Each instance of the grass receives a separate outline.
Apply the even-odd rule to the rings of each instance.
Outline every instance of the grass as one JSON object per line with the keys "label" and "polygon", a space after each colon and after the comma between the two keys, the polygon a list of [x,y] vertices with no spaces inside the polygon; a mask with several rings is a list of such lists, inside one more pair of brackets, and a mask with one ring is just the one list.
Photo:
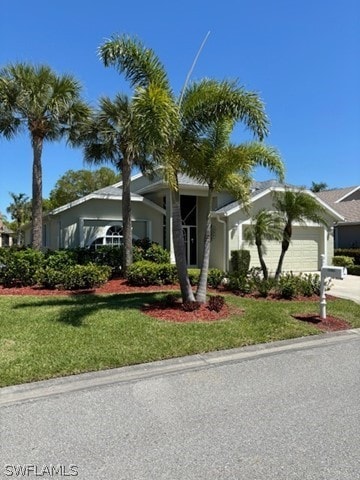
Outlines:
{"label": "grass", "polygon": [[[320,333],[314,326],[292,319],[291,314],[302,313],[319,313],[318,302],[275,302],[247,299],[229,296],[227,302],[244,309],[244,314],[231,316],[229,320],[211,323],[172,323],[160,321],[149,317],[140,311],[142,305],[161,298],[161,294],[139,294],[114,295],[83,295],[44,297],[28,296],[0,296],[0,386],[17,384],[55,377],[134,364],[168,358],[308,335]],[[328,302],[327,313],[345,319],[354,327],[360,327],[360,306],[350,301],[337,299]]]}

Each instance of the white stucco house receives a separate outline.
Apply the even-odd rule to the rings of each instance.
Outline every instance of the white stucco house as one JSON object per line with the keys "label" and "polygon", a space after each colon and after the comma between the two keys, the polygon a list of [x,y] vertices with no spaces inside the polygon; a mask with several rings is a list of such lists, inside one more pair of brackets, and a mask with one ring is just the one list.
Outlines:
{"label": "white stucco house", "polygon": [[[82,198],[54,210],[44,217],[43,246],[52,249],[82,247],[95,247],[99,245],[117,245],[122,242],[121,209],[122,196],[121,182],[96,191]],[[254,182],[251,193],[251,210],[246,214],[241,205],[227,192],[218,193],[215,197],[211,215],[213,228],[212,237],[210,267],[228,270],[232,250],[243,248],[249,249],[251,253],[251,266],[259,266],[256,248],[245,243],[243,239],[244,230],[251,224],[251,216],[262,208],[273,209],[273,191],[284,190],[284,185],[273,180],[262,182]],[[168,249],[173,257],[171,218],[171,196],[166,183],[159,177],[149,178],[141,174],[132,176],[131,189],[133,239],[148,237]],[[295,272],[306,271],[318,271],[321,266],[321,253],[330,262],[333,255],[333,229],[309,223],[305,225],[294,225],[291,245],[285,257],[283,269]],[[189,266],[200,266],[205,223],[204,212],[208,187],[182,174],[179,179],[181,198],[181,205],[187,256]],[[270,271],[274,272],[279,258],[281,247],[280,242],[267,242],[265,259]],[[326,204],[321,199],[317,199],[326,210],[329,225],[342,220],[342,216]],[[30,243],[30,231],[26,231],[26,242]]]}

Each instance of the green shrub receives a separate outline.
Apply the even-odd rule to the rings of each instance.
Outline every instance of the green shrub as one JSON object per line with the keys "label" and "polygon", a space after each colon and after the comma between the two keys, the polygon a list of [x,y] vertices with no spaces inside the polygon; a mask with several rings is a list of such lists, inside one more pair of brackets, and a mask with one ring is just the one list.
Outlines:
{"label": "green shrub", "polygon": [[349,275],[353,275],[360,276],[360,265],[356,265],[348,267],[347,271]]}
{"label": "green shrub", "polygon": [[231,265],[232,273],[237,276],[242,277],[248,273],[251,259],[250,255],[250,251],[242,249],[238,250],[231,251]]}
{"label": "green shrub", "polygon": [[86,289],[98,287],[106,283],[111,275],[111,267],[92,264],[86,265],[75,265],[67,267],[63,272],[63,281],[61,287],[68,290],[81,289]]}
{"label": "green shrub", "polygon": [[198,285],[200,276],[200,269],[192,268],[191,269],[187,269],[189,280],[191,285],[194,286]]}
{"label": "green shrub", "polygon": [[168,251],[158,244],[154,243],[152,243],[150,247],[146,250],[145,251],[144,256],[144,260],[146,260],[154,262],[160,264],[170,263],[170,254]]}
{"label": "green shrub", "polygon": [[149,261],[143,260],[138,262],[134,262],[129,268],[127,274],[127,279],[130,285],[142,286],[170,284],[175,283],[177,278],[176,267],[175,265],[167,264],[159,264]]}
{"label": "green shrub", "polygon": [[235,293],[240,294],[249,294],[253,292],[254,290],[254,283],[246,276],[239,276],[232,274],[231,274],[229,278],[229,282],[226,286],[227,289]]}
{"label": "green shrub", "polygon": [[271,291],[275,286],[276,283],[274,279],[271,278],[265,279],[262,278],[256,285],[256,288],[260,296],[264,298],[268,297],[268,296]]}
{"label": "green shrub", "polygon": [[45,253],[44,260],[43,264],[45,268],[49,268],[53,269],[60,270],[67,266],[76,264],[76,253],[72,250],[58,250],[52,251],[50,250]]}
{"label": "green shrub", "polygon": [[1,269],[1,281],[5,287],[14,287],[31,286],[36,283],[36,272],[42,267],[44,260],[44,254],[41,252],[36,250],[30,249],[13,250],[8,254],[4,260],[4,265]]}
{"label": "green shrub", "polygon": [[332,260],[332,264],[335,266],[345,267],[346,268],[350,267],[354,265],[354,258],[352,257],[341,255],[343,256],[334,256]]}
{"label": "green shrub", "polygon": [[225,277],[225,272],[215,268],[211,268],[213,269],[209,269],[208,278],[207,282],[208,286],[214,288],[218,288],[222,281]]}
{"label": "green shrub", "polygon": [[334,250],[334,255],[337,256],[345,256],[352,257],[354,260],[355,265],[360,265],[360,248],[338,248]]}
{"label": "green shrub", "polygon": [[299,293],[300,289],[300,277],[295,275],[291,272],[287,273],[283,273],[280,277],[277,284],[276,288],[279,294],[282,298],[289,299],[294,298]]}
{"label": "green shrub", "polygon": [[37,285],[38,284],[45,288],[50,289],[63,288],[64,280],[66,273],[66,266],[61,270],[57,269],[47,266],[46,268],[41,268],[37,271],[35,277]]}

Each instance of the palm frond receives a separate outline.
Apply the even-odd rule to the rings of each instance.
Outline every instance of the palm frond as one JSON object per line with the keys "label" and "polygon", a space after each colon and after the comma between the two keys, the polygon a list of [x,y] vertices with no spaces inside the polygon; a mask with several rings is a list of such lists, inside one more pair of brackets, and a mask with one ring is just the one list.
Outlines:
{"label": "palm frond", "polygon": [[114,35],[100,46],[99,51],[99,56],[106,67],[110,66],[114,66],[120,74],[124,74],[125,77],[130,83],[134,87],[140,86],[145,87],[151,82],[158,84],[165,89],[170,90],[166,72],[164,67],[153,50],[145,47],[143,43],[126,35],[120,36]]}

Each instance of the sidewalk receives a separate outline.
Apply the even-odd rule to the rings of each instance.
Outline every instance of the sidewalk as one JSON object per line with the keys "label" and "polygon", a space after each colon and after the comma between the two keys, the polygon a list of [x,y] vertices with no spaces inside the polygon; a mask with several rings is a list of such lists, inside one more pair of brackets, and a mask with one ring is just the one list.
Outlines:
{"label": "sidewalk", "polygon": [[336,297],[348,299],[360,304],[360,276],[346,275],[343,280],[331,279],[331,289],[327,293]]}

